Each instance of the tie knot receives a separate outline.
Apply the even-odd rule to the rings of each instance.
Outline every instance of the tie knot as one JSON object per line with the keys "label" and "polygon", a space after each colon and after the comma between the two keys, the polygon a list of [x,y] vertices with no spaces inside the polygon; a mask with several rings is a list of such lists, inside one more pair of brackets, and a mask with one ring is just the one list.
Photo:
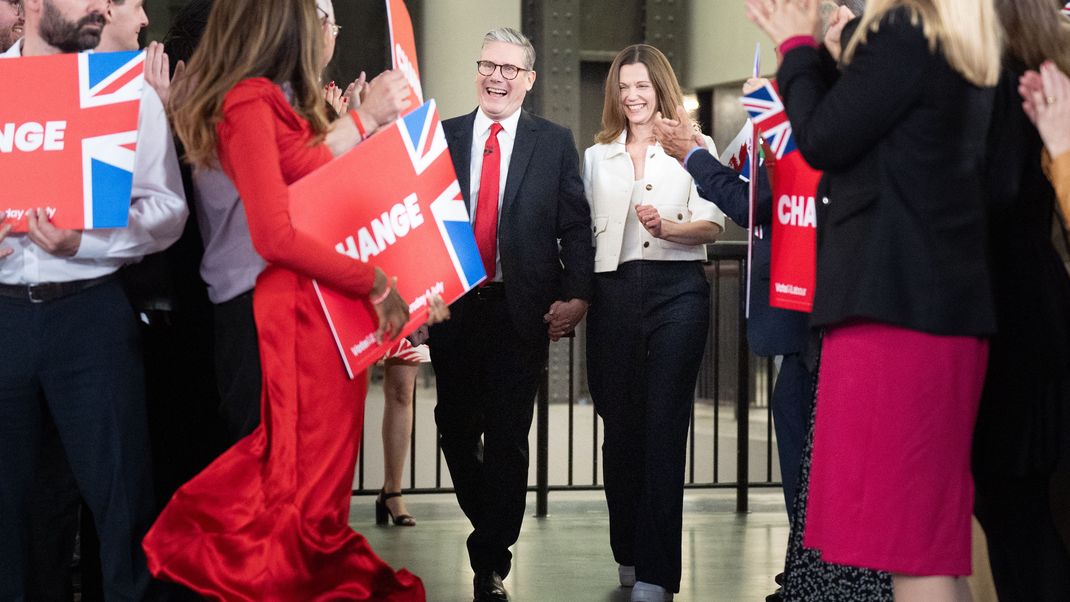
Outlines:
{"label": "tie knot", "polygon": [[490,133],[490,137],[493,138],[497,136],[503,129],[503,126],[498,122],[493,122],[491,128]]}

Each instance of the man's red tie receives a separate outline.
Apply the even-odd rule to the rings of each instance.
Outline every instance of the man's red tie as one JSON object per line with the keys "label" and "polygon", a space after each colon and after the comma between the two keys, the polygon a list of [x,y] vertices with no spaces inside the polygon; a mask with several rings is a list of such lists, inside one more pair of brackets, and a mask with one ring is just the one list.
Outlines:
{"label": "man's red tie", "polygon": [[498,203],[500,184],[500,151],[497,136],[504,128],[496,122],[491,125],[490,134],[484,148],[483,159],[474,225],[474,235],[487,275],[486,283],[494,279],[496,270],[498,212]]}

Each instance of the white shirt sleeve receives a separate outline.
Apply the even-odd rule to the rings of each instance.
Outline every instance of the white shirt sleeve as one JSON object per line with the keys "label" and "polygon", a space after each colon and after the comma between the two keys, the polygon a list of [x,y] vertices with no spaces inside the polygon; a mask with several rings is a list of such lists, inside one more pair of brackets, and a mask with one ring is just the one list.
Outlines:
{"label": "white shirt sleeve", "polygon": [[128,226],[123,228],[90,230],[83,232],[81,244],[75,259],[138,259],[143,256],[166,249],[180,237],[189,213],[183,189],[177,156],[163,104],[151,86],[145,85],[139,114],[138,139],[135,155]]}

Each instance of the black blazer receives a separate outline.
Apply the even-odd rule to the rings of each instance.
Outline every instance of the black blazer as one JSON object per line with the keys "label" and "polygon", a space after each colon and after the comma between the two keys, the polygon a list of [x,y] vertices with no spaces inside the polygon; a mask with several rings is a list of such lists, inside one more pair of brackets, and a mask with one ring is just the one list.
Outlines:
{"label": "black blazer", "polygon": [[[769,301],[773,209],[772,194],[765,166],[759,169],[756,214],[756,225],[764,226],[764,237],[754,241],[752,272],[750,317],[747,322],[747,338],[752,351],[762,357],[804,352],[807,348],[809,314],[771,307]],[[702,197],[715,204],[738,225],[747,228],[749,221],[749,185],[733,170],[723,165],[706,150],[698,150],[687,160],[687,169],[694,179]]]}
{"label": "black blazer", "polygon": [[920,25],[912,25],[907,9],[896,9],[887,15],[839,76],[834,76],[818,50],[805,46],[786,53],[777,76],[797,145],[810,165],[826,172],[819,189],[817,275],[813,324],[826,327],[859,317],[940,335],[988,335],[996,329],[989,274],[986,262],[986,225],[981,176],[993,89],[973,86],[951,68],[941,54],[931,52]]}
{"label": "black blazer", "polygon": [[[565,128],[521,110],[499,218],[498,245],[508,307],[516,329],[524,338],[549,340],[543,317],[554,301],[576,298],[591,300],[594,258],[590,214],[579,171],[579,160],[571,132]],[[476,112],[444,121],[443,126],[456,173],[466,206],[470,207],[470,182],[472,131]]]}

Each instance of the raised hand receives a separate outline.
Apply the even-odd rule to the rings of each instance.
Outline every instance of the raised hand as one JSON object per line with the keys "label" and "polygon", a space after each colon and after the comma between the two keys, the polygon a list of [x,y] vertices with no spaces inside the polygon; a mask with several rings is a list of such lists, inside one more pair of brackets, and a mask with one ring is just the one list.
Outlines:
{"label": "raised hand", "polygon": [[819,0],[745,0],[747,17],[767,34],[778,48],[784,41],[796,36],[807,35],[817,38],[821,26]]}

